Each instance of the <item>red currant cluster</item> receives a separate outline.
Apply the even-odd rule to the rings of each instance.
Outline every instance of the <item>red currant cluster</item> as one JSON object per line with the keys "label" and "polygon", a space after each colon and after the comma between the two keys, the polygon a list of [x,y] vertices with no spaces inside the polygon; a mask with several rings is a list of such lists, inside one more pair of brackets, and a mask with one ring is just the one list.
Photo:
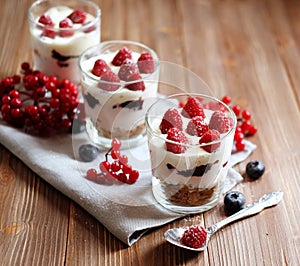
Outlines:
{"label": "red currant cluster", "polygon": [[[128,157],[125,155],[120,153],[121,142],[117,138],[113,138],[111,145],[111,149],[105,154],[105,160],[100,163],[99,166],[100,172],[98,173],[96,169],[93,168],[88,170],[86,174],[86,178],[95,182],[100,183],[114,182],[116,179],[123,183],[132,184],[136,182],[139,176],[139,173],[136,169],[135,171],[129,163],[128,165]],[[109,161],[108,156],[110,155],[112,162]]]}
{"label": "red currant cluster", "polygon": [[24,128],[26,132],[33,134],[38,134],[44,136],[48,136],[56,132],[68,131],[72,127],[72,122],[76,114],[76,109],[79,103],[78,96],[78,90],[77,86],[66,79],[60,80],[54,76],[49,76],[38,71],[32,70],[28,62],[21,63],[21,75],[15,75],[11,77],[4,77],[0,82],[0,104],[2,119],[12,126]]}
{"label": "red currant cluster", "polygon": [[[236,150],[241,151],[245,149],[245,144],[244,140],[245,136],[249,136],[254,135],[257,131],[257,127],[253,125],[250,121],[250,120],[252,116],[250,112],[246,109],[242,110],[241,106],[237,105],[235,105],[231,107],[237,118],[237,125],[234,137],[234,139]],[[222,98],[222,100],[225,104],[230,105],[231,101],[231,97],[226,95]]]}

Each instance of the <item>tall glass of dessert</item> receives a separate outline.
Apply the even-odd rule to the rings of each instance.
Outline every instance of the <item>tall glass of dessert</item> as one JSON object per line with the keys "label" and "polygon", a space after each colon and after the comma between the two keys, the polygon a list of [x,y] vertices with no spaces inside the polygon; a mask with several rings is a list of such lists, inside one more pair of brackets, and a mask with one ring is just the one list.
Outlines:
{"label": "tall glass of dessert", "polygon": [[183,93],[173,95],[160,99],[151,106],[146,114],[146,123],[153,178],[152,183],[152,189],[155,199],[164,207],[175,212],[184,213],[195,213],[207,211],[212,208],[219,202],[224,186],[224,180],[228,172],[229,162],[231,154],[236,123],[236,118],[232,110],[227,105],[215,98],[207,95],[192,93]]}
{"label": "tall glass of dessert", "polygon": [[111,139],[116,138],[121,139],[123,148],[128,148],[136,146],[146,141],[145,114],[147,110],[157,97],[157,93],[159,70],[159,62],[158,57],[155,51],[145,45],[136,42],[121,40],[112,40],[110,41],[102,42],[85,50],[80,57],[79,62],[81,73],[81,81],[86,118],[86,128],[87,134],[91,141],[99,146],[110,147]]}
{"label": "tall glass of dessert", "polygon": [[81,0],[37,0],[31,5],[28,11],[31,40],[32,45],[34,69],[38,70],[48,75],[53,75],[61,79],[67,79],[76,84],[80,84],[80,73],[78,65],[78,59],[81,53],[87,48],[100,42],[100,37],[101,11],[99,7],[91,1]]}

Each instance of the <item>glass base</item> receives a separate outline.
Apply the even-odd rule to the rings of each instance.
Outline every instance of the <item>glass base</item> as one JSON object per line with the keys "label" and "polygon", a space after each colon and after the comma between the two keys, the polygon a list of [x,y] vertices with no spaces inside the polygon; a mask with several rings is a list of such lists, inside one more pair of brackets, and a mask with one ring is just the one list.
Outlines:
{"label": "glass base", "polygon": [[[94,144],[102,148],[110,148],[112,139],[108,138],[98,135],[98,131],[97,130],[94,126],[91,120],[87,119],[86,120],[86,131],[89,138]],[[146,130],[140,134],[130,138],[122,139],[124,138],[119,138],[122,143],[121,149],[129,149],[140,145],[146,142],[147,140]]]}
{"label": "glass base", "polygon": [[165,208],[174,212],[179,213],[186,214],[190,214],[199,213],[207,211],[211,209],[217,205],[220,199],[222,188],[223,187],[219,185],[210,200],[204,204],[199,206],[195,206],[177,205],[178,204],[172,202],[168,199],[163,191],[162,185],[160,181],[160,180],[153,176],[152,181],[152,189],[153,195],[157,202]]}

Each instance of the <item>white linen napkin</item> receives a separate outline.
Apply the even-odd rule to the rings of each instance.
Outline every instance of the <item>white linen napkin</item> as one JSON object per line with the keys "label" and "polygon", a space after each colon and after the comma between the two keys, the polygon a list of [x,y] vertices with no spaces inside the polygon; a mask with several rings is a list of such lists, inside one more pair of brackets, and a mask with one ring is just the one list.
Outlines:
{"label": "white linen napkin", "polygon": [[[135,169],[139,170],[141,175],[137,182],[133,185],[122,184],[118,182],[109,185],[97,184],[84,178],[86,170],[97,165],[104,157],[104,153],[101,153],[97,159],[90,163],[84,163],[78,160],[78,147],[82,144],[87,143],[87,139],[85,133],[69,135],[68,134],[56,135],[50,138],[42,138],[29,135],[20,130],[11,127],[0,121],[0,143],[22,160],[25,164],[46,181],[67,196],[76,202],[97,219],[114,235],[129,246],[136,242],[148,229],[165,224],[178,218],[184,215],[169,211],[156,202],[152,194],[151,179],[152,179],[147,142],[138,147],[122,151],[129,157],[129,161]],[[257,146],[246,140],[246,151],[234,153],[231,159],[230,167],[246,159]],[[242,176],[232,168],[230,168],[226,179],[224,192],[229,190],[242,180]]]}

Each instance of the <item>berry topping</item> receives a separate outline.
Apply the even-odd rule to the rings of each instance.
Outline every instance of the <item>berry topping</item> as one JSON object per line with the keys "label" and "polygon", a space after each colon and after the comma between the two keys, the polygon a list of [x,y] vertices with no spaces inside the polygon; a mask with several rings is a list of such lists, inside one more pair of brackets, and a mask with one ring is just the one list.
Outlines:
{"label": "berry topping", "polygon": [[203,108],[201,102],[198,98],[190,97],[189,97],[187,101],[182,110],[182,115],[189,118],[193,118],[195,116],[200,116],[204,118],[205,118],[205,116]]}
{"label": "berry topping", "polygon": [[115,56],[112,61],[112,64],[115,66],[121,66],[124,62],[125,64],[126,59],[132,59],[132,54],[130,50],[126,47],[122,47],[124,48],[121,48]]}
{"label": "berry topping", "polygon": [[194,226],[192,226],[185,230],[181,239],[180,240],[181,243],[186,246],[193,248],[201,248],[206,243],[207,235],[207,231],[202,226],[196,225]]}
{"label": "berry topping", "polygon": [[84,144],[79,147],[79,155],[82,161],[86,162],[90,162],[92,161],[98,156],[99,152],[98,148],[90,144]]}
{"label": "berry topping", "polygon": [[177,128],[170,128],[167,133],[167,140],[170,140],[175,142],[177,143],[173,143],[166,141],[166,145],[167,151],[169,151],[176,154],[184,153],[187,149],[187,146],[181,144],[187,144],[188,142],[187,138],[186,137],[182,131]]}
{"label": "berry topping", "polygon": [[155,66],[154,61],[152,55],[148,52],[142,52],[139,58],[138,59],[138,66],[140,73],[143,73],[148,74],[154,72]]}
{"label": "berry topping", "polygon": [[61,21],[60,20],[59,27],[63,29],[65,30],[63,30],[59,31],[59,35],[62,37],[68,37],[73,35],[74,33],[74,31],[72,30],[66,30],[66,29],[74,27],[73,26],[73,22],[68,18],[66,18]]}
{"label": "berry topping", "polygon": [[86,14],[85,11],[81,10],[74,10],[68,17],[72,22],[78,24],[82,24],[84,23],[86,18]]}
{"label": "berry topping", "polygon": [[258,179],[260,177],[264,174],[265,170],[265,166],[264,165],[261,161],[257,160],[253,160],[248,163],[247,162],[246,169],[246,173],[248,177],[254,180]]}
{"label": "berry topping", "polygon": [[193,136],[197,136],[200,137],[206,132],[210,129],[209,128],[207,124],[204,120],[202,116],[194,116],[189,122],[186,129],[187,133]]}
{"label": "berry topping", "polygon": [[[211,129],[213,130],[209,130],[203,134],[199,141],[200,144],[207,143],[208,143],[219,140],[220,138],[220,134],[217,130]],[[215,151],[219,148],[220,144],[220,142],[217,142],[215,143],[203,146],[202,147],[204,150],[210,153]]]}
{"label": "berry topping", "polygon": [[[116,91],[120,86],[120,84],[115,84],[117,83],[121,82],[120,81],[119,77],[113,72],[111,71],[106,71],[106,72],[102,74],[101,79],[98,86],[102,89],[106,91]],[[100,82],[103,81],[105,82]]]}
{"label": "berry topping", "polygon": [[130,80],[130,76],[135,73],[139,73],[139,70],[137,64],[133,62],[129,59],[126,59],[124,63],[121,65],[119,70],[118,75],[121,80],[128,81]]}
{"label": "berry topping", "polygon": [[241,192],[237,191],[231,191],[226,194],[224,198],[224,205],[226,212],[227,210],[230,215],[239,211],[244,207],[245,203],[246,202],[245,197]]}
{"label": "berry topping", "polygon": [[177,110],[178,109],[172,108],[171,108],[167,110],[164,115],[160,125],[160,129],[162,134],[166,134],[170,128],[174,127],[179,129],[180,130],[184,129],[183,128],[183,124],[182,119],[180,115]]}
{"label": "berry topping", "polygon": [[[100,183],[105,183],[110,180],[110,184],[111,183],[117,180],[123,183],[130,184],[134,184],[137,180],[139,176],[139,172],[131,167],[128,163],[128,158],[125,154],[121,154],[120,150],[121,144],[120,139],[114,138],[111,142],[111,147],[105,155],[105,160],[100,162],[99,167],[100,173],[93,169],[89,169],[86,173],[86,178],[92,181]],[[111,156],[112,162],[109,162],[109,155]]]}
{"label": "berry topping", "polygon": [[142,78],[140,74],[138,73],[134,73],[128,76],[128,82],[133,81],[140,80],[140,81],[126,85],[126,88],[133,91],[144,91],[145,89],[145,85],[143,81],[141,80]]}
{"label": "berry topping", "polygon": [[100,59],[99,59],[95,61],[92,71],[93,74],[99,77],[101,77],[104,73],[109,71],[110,70],[109,67],[105,61],[106,60]]}
{"label": "berry topping", "polygon": [[45,14],[41,16],[38,21],[39,23],[49,26],[53,26],[54,24],[52,21],[51,17],[47,15],[45,15]]}
{"label": "berry topping", "polygon": [[229,131],[232,125],[232,123],[230,119],[226,116],[226,114],[221,111],[215,111],[211,117],[209,124],[210,129],[214,129],[220,132],[220,133],[224,133]]}

